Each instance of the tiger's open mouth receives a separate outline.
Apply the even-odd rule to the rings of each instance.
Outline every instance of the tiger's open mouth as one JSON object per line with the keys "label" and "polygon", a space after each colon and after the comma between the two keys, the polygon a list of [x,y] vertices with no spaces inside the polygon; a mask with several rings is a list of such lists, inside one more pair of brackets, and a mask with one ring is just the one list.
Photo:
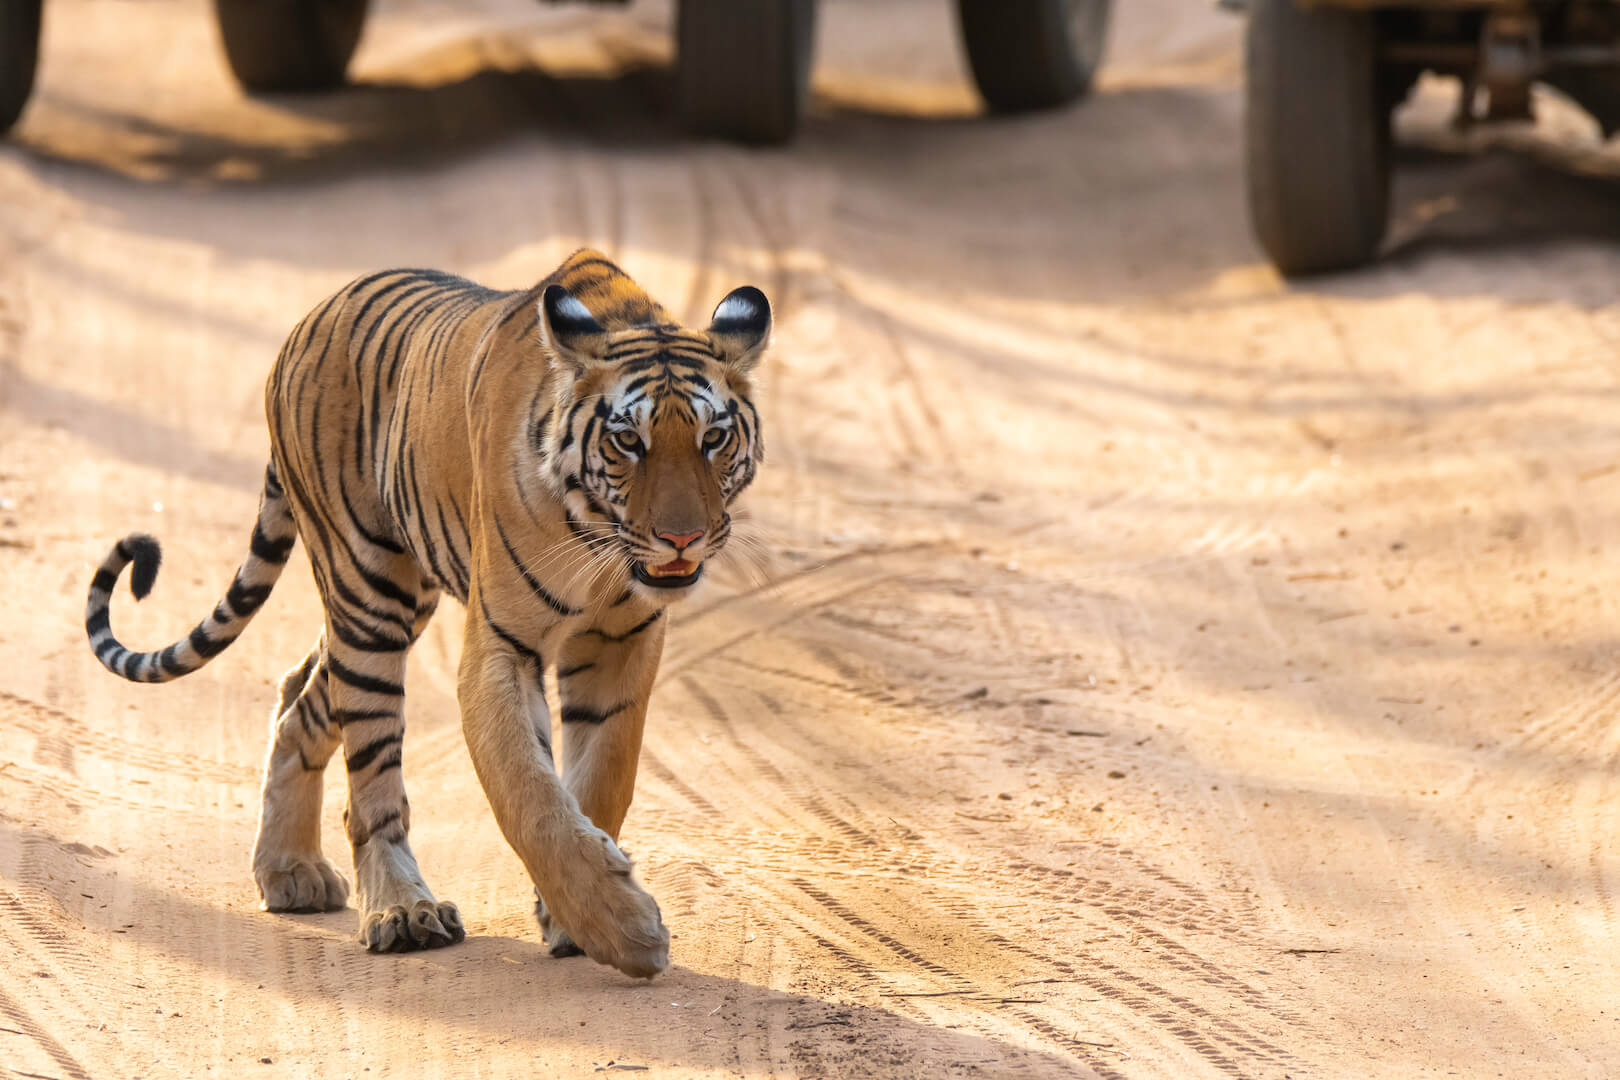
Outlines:
{"label": "tiger's open mouth", "polygon": [[694,584],[702,575],[702,564],[682,559],[677,559],[658,566],[649,566],[643,563],[633,563],[633,574],[638,581],[651,587],[667,589],[680,588]]}

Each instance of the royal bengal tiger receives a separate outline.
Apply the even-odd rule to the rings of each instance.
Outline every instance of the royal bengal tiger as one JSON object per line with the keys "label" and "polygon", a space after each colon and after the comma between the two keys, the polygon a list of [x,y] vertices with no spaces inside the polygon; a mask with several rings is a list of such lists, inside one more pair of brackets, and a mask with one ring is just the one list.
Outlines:
{"label": "royal bengal tiger", "polygon": [[[184,638],[157,652],[130,652],[109,629],[110,592],[128,563],[137,600],[151,590],[161,557],[155,539],[128,535],[104,559],[90,586],[85,630],[101,664],[132,682],[163,682],[195,671],[232,644],[260,608],[302,536],[324,606],[325,626],[312,651],[280,682],[251,865],[266,910],[334,910],[345,906],[349,886],[320,851],[322,771],[341,744],[349,778],[344,823],[353,849],[361,941],[372,951],[408,950],[459,942],[466,934],[457,908],[428,890],[408,842],[410,812],[401,774],[406,656],[446,591],[467,609],[457,691],[468,751],[500,827],[534,881],[542,933],[553,955],[585,954],[634,976],[650,977],[668,966],[668,934],[655,901],[634,879],[616,840],[631,801],[648,701],[663,646],[666,606],[690,594],[731,533],[730,509],[763,460],[761,431],[749,384],[771,332],[770,304],[756,287],[737,288],[720,301],[706,330],[684,329],[602,253],[582,249],[529,291],[498,292],[441,272],[397,269],[358,279],[314,309],[289,335],[268,379],[265,402],[272,450],[248,554],[219,605]],[[559,687],[566,774],[556,774],[543,680],[551,666]]]}

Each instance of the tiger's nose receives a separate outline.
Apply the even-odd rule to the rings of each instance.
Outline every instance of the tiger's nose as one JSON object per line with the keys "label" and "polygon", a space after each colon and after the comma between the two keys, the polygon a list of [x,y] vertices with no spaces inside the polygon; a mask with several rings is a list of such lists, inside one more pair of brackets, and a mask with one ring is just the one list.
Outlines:
{"label": "tiger's nose", "polygon": [[703,537],[704,532],[700,530],[695,532],[685,533],[657,532],[657,536],[673,545],[679,553]]}

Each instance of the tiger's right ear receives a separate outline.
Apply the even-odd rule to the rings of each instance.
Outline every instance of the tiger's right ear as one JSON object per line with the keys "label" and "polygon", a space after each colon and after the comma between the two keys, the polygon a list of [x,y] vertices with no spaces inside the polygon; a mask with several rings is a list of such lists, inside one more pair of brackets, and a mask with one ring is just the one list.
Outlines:
{"label": "tiger's right ear", "polygon": [[772,319],[770,305],[763,292],[753,286],[741,286],[730,293],[716,306],[708,332],[720,358],[741,374],[746,376],[758,363],[771,335]]}
{"label": "tiger's right ear", "polygon": [[560,362],[569,367],[577,379],[606,355],[608,341],[607,331],[598,323],[584,304],[558,284],[547,286],[539,305],[539,322],[542,345]]}

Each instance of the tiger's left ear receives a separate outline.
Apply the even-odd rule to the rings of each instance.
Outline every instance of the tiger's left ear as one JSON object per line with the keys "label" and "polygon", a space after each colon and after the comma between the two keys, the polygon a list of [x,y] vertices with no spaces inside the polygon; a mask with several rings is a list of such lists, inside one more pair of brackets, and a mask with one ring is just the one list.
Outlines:
{"label": "tiger's left ear", "polygon": [[770,305],[763,292],[753,286],[743,286],[729,293],[715,308],[708,332],[720,358],[744,376],[757,365],[769,340],[772,324]]}
{"label": "tiger's left ear", "polygon": [[572,295],[562,286],[553,283],[546,289],[539,305],[541,344],[560,362],[571,368],[576,379],[583,376],[586,370],[606,356],[609,335],[581,301]]}

